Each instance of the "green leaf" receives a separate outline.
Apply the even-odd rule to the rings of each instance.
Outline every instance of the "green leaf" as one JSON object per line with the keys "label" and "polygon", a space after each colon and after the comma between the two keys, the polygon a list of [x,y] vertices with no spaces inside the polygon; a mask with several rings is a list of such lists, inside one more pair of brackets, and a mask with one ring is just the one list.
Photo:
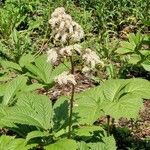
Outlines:
{"label": "green leaf", "polygon": [[102,87],[98,86],[100,87],[92,88],[91,89],[81,93],[75,95],[74,109],[74,113],[78,115],[78,120],[80,124],[87,124],[92,125],[99,117],[103,115],[103,110],[101,108],[102,105],[101,104],[100,88]]}
{"label": "green leaf", "polygon": [[76,150],[77,149],[77,145],[76,141],[69,139],[62,139],[53,144],[51,144],[45,147],[45,150],[69,150],[67,149],[72,150]]}
{"label": "green leaf", "polygon": [[125,88],[125,92],[127,92],[138,96],[139,97],[140,97],[144,99],[150,99],[150,82],[147,80],[139,78],[134,78],[132,79],[126,80],[127,84],[128,83]]}
{"label": "green leaf", "polygon": [[89,150],[88,145],[83,141],[82,141],[78,143],[78,149],[81,150]]}
{"label": "green leaf", "polygon": [[33,91],[38,89],[43,88],[43,85],[38,83],[33,83],[33,84],[25,86],[24,89],[21,90],[24,92],[28,92]]}
{"label": "green leaf", "polygon": [[117,149],[115,140],[113,136],[108,136],[110,137],[104,137],[102,138],[102,142],[92,143],[88,143],[87,145],[93,150],[116,150]]}
{"label": "green leaf", "polygon": [[120,79],[116,79],[112,80],[108,80],[103,83],[102,86],[99,86],[86,91],[75,95],[75,101],[74,112],[78,114],[80,118],[79,119],[80,124],[93,124],[100,116],[109,115],[113,117],[114,118],[118,119],[122,117],[129,118],[137,118],[139,113],[139,111],[143,105],[142,104],[143,100],[141,99],[149,99],[150,97],[150,82],[146,80],[142,79],[131,79],[125,80]]}
{"label": "green leaf", "polygon": [[131,64],[136,65],[140,60],[141,62],[141,56],[136,54],[134,54],[130,55],[127,59],[128,63]]}
{"label": "green leaf", "polygon": [[136,88],[134,87],[138,87],[138,83],[136,86],[131,86],[133,87],[129,89],[129,88],[126,89],[127,86],[131,84],[133,80],[121,80],[118,79],[114,80],[109,80],[107,81],[103,84],[101,93],[102,93],[101,97],[103,100],[103,108],[102,108],[105,114],[105,115],[109,115],[113,117],[114,118],[118,119],[122,117],[129,118],[136,118],[138,117],[138,113],[140,109],[142,106],[142,99],[140,95],[136,94]]}
{"label": "green leaf", "polygon": [[51,64],[46,61],[47,60],[47,56],[46,55],[43,55],[39,56],[39,57],[35,59],[34,63],[31,63],[25,64],[26,70],[27,68],[30,72],[30,75],[28,72],[28,75],[34,78],[35,78],[41,82],[44,82],[44,84],[52,84],[54,82],[54,78],[61,73],[67,69],[67,67],[63,64],[61,64],[55,68],[53,68]]}
{"label": "green leaf", "polygon": [[150,60],[146,59],[148,60],[145,61],[141,64],[143,68],[147,71],[150,71]]}
{"label": "green leaf", "polygon": [[[17,106],[18,104],[19,108],[21,106],[31,109],[33,113],[32,113],[36,120],[40,123],[44,130],[45,129],[49,129],[51,126],[50,121],[51,123],[52,113],[52,106],[51,102],[47,96],[34,94],[30,93],[25,93],[23,94],[18,96]],[[25,115],[29,115],[30,118],[30,113],[22,113]],[[22,119],[24,119],[23,117]]]}
{"label": "green leaf", "polygon": [[53,115],[54,113],[53,118],[53,130],[56,131],[61,130],[63,128],[67,127],[68,123],[69,113],[69,104],[66,97],[63,97],[59,98],[56,102],[53,107],[53,113],[54,111]]}
{"label": "green leaf", "polygon": [[4,69],[10,69],[10,68],[18,71],[22,71],[22,68],[16,63],[9,61],[3,60],[2,62],[1,60],[1,64]]}
{"label": "green leaf", "polygon": [[28,145],[27,144],[24,139],[19,138],[17,139],[16,140],[14,136],[10,136],[2,135],[0,138],[0,150],[21,150],[19,149],[24,150],[30,150],[28,149],[32,148],[36,146],[36,144],[32,144]]}
{"label": "green leaf", "polygon": [[[6,122],[7,122],[11,124],[14,123],[18,124],[36,126],[34,127],[40,128],[43,130],[47,130],[51,128],[52,107],[51,102],[52,101],[49,101],[48,97],[41,95],[34,94],[30,93],[25,93],[18,96],[18,100],[16,105],[12,107],[8,107],[6,110],[2,107],[3,112],[7,112],[0,115],[4,116],[0,119],[0,123]],[[3,124],[7,126],[7,123]],[[9,124],[8,126],[9,127]]]}
{"label": "green leaf", "polygon": [[17,93],[18,92],[26,85],[27,79],[27,78],[23,76],[19,76],[14,79],[8,84],[7,85],[4,95],[4,97],[2,103],[2,104],[7,105],[10,103],[13,98]]}
{"label": "green leaf", "polygon": [[27,143],[29,140],[30,140],[34,138],[41,137],[46,137],[50,135],[48,132],[37,131],[33,131],[29,133],[28,134],[26,138]]}
{"label": "green leaf", "polygon": [[82,126],[84,127],[80,127],[80,128],[75,130],[75,134],[78,136],[87,136],[85,137],[92,136],[93,135],[95,131],[101,131],[104,135],[105,131],[102,127],[98,126]]}
{"label": "green leaf", "polygon": [[19,61],[20,66],[23,67],[29,63],[33,62],[34,60],[34,59],[33,55],[29,54],[25,54],[23,55],[22,55]]}

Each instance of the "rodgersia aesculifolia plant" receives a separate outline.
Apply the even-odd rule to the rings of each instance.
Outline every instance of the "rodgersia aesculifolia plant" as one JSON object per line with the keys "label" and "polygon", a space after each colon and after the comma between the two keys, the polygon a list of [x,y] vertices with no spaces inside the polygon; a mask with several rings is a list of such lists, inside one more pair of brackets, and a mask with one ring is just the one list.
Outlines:
{"label": "rodgersia aesculifolia plant", "polygon": [[48,50],[47,55],[48,53],[48,57],[47,61],[54,65],[58,62],[60,61],[61,62],[66,59],[66,60],[70,62],[71,66],[70,70],[64,72],[56,77],[55,80],[58,84],[63,85],[69,84],[72,88],[71,92],[70,105],[69,121],[68,124],[69,125],[68,138],[72,138],[71,137],[72,115],[75,89],[77,82],[74,75],[75,75],[75,69],[74,56],[79,57],[83,60],[83,65],[82,72],[86,75],[95,69],[96,65],[101,64],[103,67],[103,63],[95,52],[88,48],[84,50],[82,49],[81,45],[77,44],[78,43],[84,38],[84,33],[83,29],[79,24],[74,21],[70,15],[66,13],[64,8],[63,7],[59,7],[54,10],[54,11],[51,16],[51,18],[49,21],[52,30],[51,37],[54,41],[55,47],[52,48]]}

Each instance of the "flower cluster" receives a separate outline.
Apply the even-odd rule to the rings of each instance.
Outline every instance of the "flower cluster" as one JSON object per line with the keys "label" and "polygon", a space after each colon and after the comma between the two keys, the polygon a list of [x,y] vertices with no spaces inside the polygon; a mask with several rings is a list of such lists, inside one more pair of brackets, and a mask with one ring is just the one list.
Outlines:
{"label": "flower cluster", "polygon": [[66,71],[62,73],[55,78],[55,82],[56,82],[61,85],[67,84],[70,83],[74,85],[76,85],[77,84],[75,80],[75,78],[73,74],[69,74],[69,72],[66,72]]}
{"label": "flower cluster", "polygon": [[87,50],[86,48],[84,55],[83,53],[82,58],[84,61],[84,68],[82,70],[83,73],[87,75],[90,74],[91,71],[95,68],[97,64],[101,64],[102,68],[104,65],[104,64],[100,59],[98,55],[96,54],[97,53],[88,48]]}
{"label": "flower cluster", "polygon": [[48,49],[47,55],[48,55],[47,63],[48,62],[52,63],[50,64],[55,64],[59,58],[59,55],[61,57],[72,56],[74,52],[78,54],[82,53],[81,52],[81,46],[77,44],[72,45],[66,46],[62,48],[54,48]]}
{"label": "flower cluster", "polygon": [[68,41],[76,42],[81,40],[84,36],[84,32],[82,28],[79,24],[72,20],[72,17],[68,14],[65,13],[65,9],[63,7],[59,7],[55,9],[51,16],[51,20],[50,18],[49,22],[52,28],[52,37],[57,41],[61,41],[61,43],[66,43]]}
{"label": "flower cluster", "polygon": [[[101,64],[102,66],[104,65],[97,54],[93,51],[91,49],[87,49],[83,52],[81,47],[79,44],[69,45],[66,44],[70,43],[74,43],[79,41],[84,37],[84,33],[82,28],[79,24],[72,20],[71,16],[67,14],[66,13],[64,8],[63,7],[59,7],[55,9],[51,16],[51,18],[49,21],[50,25],[51,23],[52,31],[52,36],[55,40],[60,42],[62,46],[49,49],[47,53],[48,55],[48,59],[46,60],[52,64],[55,64],[57,61],[58,60],[62,58],[71,57],[75,54],[78,54],[83,57],[82,58],[84,62],[84,66],[82,70],[82,71],[85,75],[89,75],[94,72],[93,71],[96,66],[96,65]],[[55,82],[57,82],[61,85],[66,84],[71,84],[76,85],[76,83],[75,78],[73,74],[69,74],[69,72],[63,72],[63,73],[59,75],[55,78]]]}

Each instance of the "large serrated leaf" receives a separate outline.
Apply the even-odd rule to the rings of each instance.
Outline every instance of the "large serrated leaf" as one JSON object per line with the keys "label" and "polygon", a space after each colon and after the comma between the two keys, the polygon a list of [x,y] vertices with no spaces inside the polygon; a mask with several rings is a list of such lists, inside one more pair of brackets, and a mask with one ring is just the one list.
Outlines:
{"label": "large serrated leaf", "polygon": [[13,69],[18,71],[22,71],[22,68],[16,63],[10,61],[4,60],[0,62],[2,63],[1,64],[4,69]]}
{"label": "large serrated leaf", "polygon": [[7,85],[4,95],[3,99],[2,104],[7,105],[10,103],[13,98],[17,93],[18,92],[25,86],[26,86],[27,78],[23,76],[19,76],[14,79],[8,84]]}
{"label": "large serrated leaf", "polygon": [[142,99],[149,99],[150,97],[150,85],[149,81],[142,79],[131,79],[125,80],[119,79],[115,79],[113,80],[109,80],[107,81],[101,86],[96,87],[91,89],[87,91],[76,95],[75,100],[76,106],[75,104],[74,111],[79,114],[80,117],[79,122],[82,124],[91,124],[95,121],[102,115],[109,115],[117,119],[121,117],[132,118],[136,118],[138,117],[138,113],[140,109],[143,105],[142,104]]}
{"label": "large serrated leaf", "polygon": [[63,128],[67,127],[68,123],[69,113],[69,102],[68,102],[66,97],[62,97],[60,98],[56,101],[56,102],[53,107],[53,113],[54,111],[53,116],[53,130],[56,131],[57,131]]}
{"label": "large serrated leaf", "polygon": [[38,131],[33,131],[29,133],[28,134],[26,138],[26,141],[28,141],[34,138],[41,137],[46,137],[50,135],[48,132],[44,132],[40,131],[36,130]]}
{"label": "large serrated leaf", "polygon": [[19,95],[17,105],[20,106],[26,107],[31,109],[36,115],[36,117],[35,117],[40,123],[44,129],[48,129],[52,126],[50,125],[52,114],[52,106],[51,102],[47,96],[34,94],[30,93],[25,93],[21,95]]}
{"label": "large serrated leaf", "polygon": [[115,140],[113,136],[109,136],[111,137],[103,137],[101,142],[94,143],[90,143],[86,144],[90,147],[91,150],[116,150],[117,149]]}
{"label": "large serrated leaf", "polygon": [[47,60],[47,56],[46,55],[43,55],[39,56],[39,57],[35,59],[34,63],[29,63],[25,64],[25,68],[28,69],[29,73],[26,74],[30,76],[33,78],[35,78],[41,82],[43,82],[45,84],[52,84],[54,82],[54,78],[58,75],[60,74],[68,68],[63,64],[60,64],[60,65],[54,68],[53,67],[51,64],[46,61]]}
{"label": "large serrated leaf", "polygon": [[75,95],[74,109],[74,113],[78,115],[78,120],[80,124],[87,124],[92,125],[102,114],[103,116],[103,110],[101,108],[102,105],[101,104],[100,88],[102,87],[98,86],[100,87],[93,88],[84,92],[80,93]]}
{"label": "large serrated leaf", "polygon": [[74,131],[77,136],[86,136],[84,137],[92,136],[93,135],[95,131],[99,131],[103,134],[105,134],[105,131],[102,127],[98,126],[85,126],[81,127],[77,129]]}
{"label": "large serrated leaf", "polygon": [[21,150],[19,149],[24,150],[30,150],[28,149],[32,148],[36,146],[36,144],[32,144],[28,145],[27,144],[25,140],[20,138],[16,139],[15,138],[13,135],[12,137],[10,136],[2,135],[0,138],[0,150]]}
{"label": "large serrated leaf", "polygon": [[49,101],[48,97],[40,95],[29,93],[25,93],[18,96],[18,100],[16,105],[12,107],[9,107],[6,112],[7,112],[6,114],[2,114],[3,116],[0,121],[1,123],[6,122],[19,124],[26,125],[34,126],[38,128],[40,128],[44,130],[47,130],[51,128],[51,124],[52,108],[51,101]]}
{"label": "large serrated leaf", "polygon": [[51,144],[45,147],[45,150],[69,150],[67,149],[72,150],[76,150],[77,149],[77,145],[76,141],[69,139],[62,139],[53,144]]}
{"label": "large serrated leaf", "polygon": [[34,60],[34,56],[30,54],[26,54],[22,55],[19,61],[20,66],[23,67],[29,63],[33,62]]}

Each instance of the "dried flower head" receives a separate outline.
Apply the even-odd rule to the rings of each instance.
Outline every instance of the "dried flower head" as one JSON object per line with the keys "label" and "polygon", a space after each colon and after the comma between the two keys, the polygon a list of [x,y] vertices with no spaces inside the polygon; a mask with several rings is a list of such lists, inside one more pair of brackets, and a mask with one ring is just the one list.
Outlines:
{"label": "dried flower head", "polygon": [[47,52],[48,57],[47,58],[47,62],[50,62],[51,64],[55,64],[55,62],[56,62],[58,58],[57,49],[55,48],[51,48],[53,49],[49,49]]}
{"label": "dried flower head", "polygon": [[63,43],[65,43],[70,40],[73,42],[76,42],[81,40],[84,36],[84,32],[82,28],[79,24],[72,20],[72,17],[68,14],[65,13],[65,9],[63,7],[59,7],[55,9],[51,16],[51,20],[50,18],[49,23],[51,25],[52,29],[52,36],[54,39]]}
{"label": "dried flower head", "polygon": [[66,71],[62,73],[55,78],[55,82],[56,82],[61,85],[64,85],[70,83],[74,85],[76,85],[77,84],[75,80],[75,78],[73,74],[69,74],[69,72],[66,72]]}
{"label": "dried flower head", "polygon": [[98,55],[93,51],[90,49],[86,49],[85,51],[85,55],[84,53],[82,57],[83,59],[84,61],[85,59],[85,64],[89,66],[90,66],[91,69],[94,69],[97,64],[99,64],[103,65],[103,63],[100,59]]}

